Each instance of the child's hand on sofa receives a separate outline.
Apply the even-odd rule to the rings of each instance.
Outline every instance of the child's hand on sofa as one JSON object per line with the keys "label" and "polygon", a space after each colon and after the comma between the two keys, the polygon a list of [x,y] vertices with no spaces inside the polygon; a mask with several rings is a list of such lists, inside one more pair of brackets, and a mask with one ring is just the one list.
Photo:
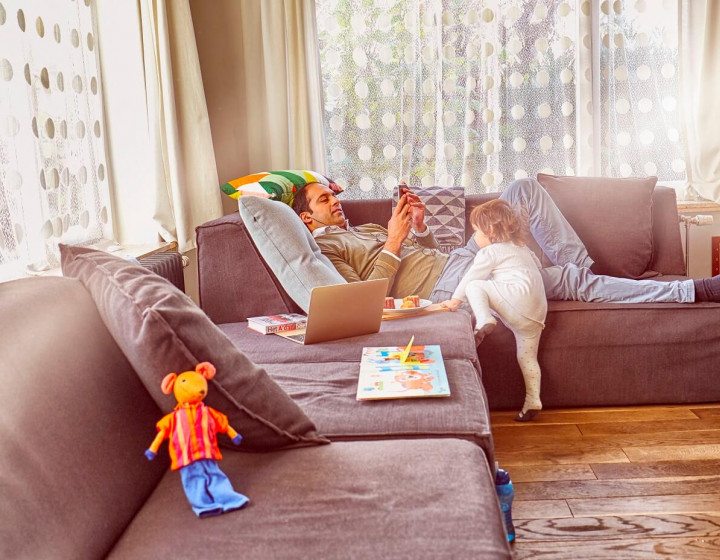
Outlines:
{"label": "child's hand on sofa", "polygon": [[448,300],[442,301],[440,305],[447,308],[451,311],[456,311],[460,306],[462,302],[461,300],[457,299],[452,299]]}
{"label": "child's hand on sofa", "polygon": [[234,437],[233,436],[231,440],[234,445],[240,445],[240,444],[242,440],[242,435],[238,433]]}
{"label": "child's hand on sofa", "polygon": [[151,461],[156,457],[156,453],[149,449],[147,449],[144,453],[147,459]]}

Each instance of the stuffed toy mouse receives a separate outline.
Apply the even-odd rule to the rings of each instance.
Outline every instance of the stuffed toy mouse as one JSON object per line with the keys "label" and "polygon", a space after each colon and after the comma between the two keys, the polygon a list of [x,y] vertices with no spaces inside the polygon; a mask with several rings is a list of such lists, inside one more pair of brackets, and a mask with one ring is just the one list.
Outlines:
{"label": "stuffed toy mouse", "polygon": [[145,454],[149,461],[154,459],[163,440],[168,438],[172,470],[179,470],[186,495],[195,514],[201,518],[217,515],[244,507],[250,501],[245,495],[235,492],[227,477],[216,464],[222,457],[217,444],[216,433],[227,433],[235,445],[239,445],[243,437],[229,425],[227,416],[207,406],[202,402],[208,391],[207,380],[215,376],[216,368],[208,362],[197,364],[195,371],[188,371],[178,374],[170,373],[161,381],[161,390],[166,394],[173,392],[178,403],[173,411],[162,418],[156,425],[158,433]]}

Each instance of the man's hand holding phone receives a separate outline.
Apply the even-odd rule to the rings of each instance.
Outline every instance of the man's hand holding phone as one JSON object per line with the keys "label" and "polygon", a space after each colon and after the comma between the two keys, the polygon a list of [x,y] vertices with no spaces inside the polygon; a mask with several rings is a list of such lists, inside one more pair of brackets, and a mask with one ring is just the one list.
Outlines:
{"label": "man's hand holding phone", "polygon": [[400,201],[404,197],[410,208],[411,225],[414,232],[419,233],[424,233],[427,227],[424,221],[425,207],[419,197],[414,193],[410,189],[404,182],[399,184],[399,189]]}
{"label": "man's hand holding phone", "polygon": [[388,237],[385,243],[384,249],[400,257],[402,245],[410,232],[412,221],[412,209],[407,199],[407,195],[403,194],[400,198],[392,214],[387,226]]}

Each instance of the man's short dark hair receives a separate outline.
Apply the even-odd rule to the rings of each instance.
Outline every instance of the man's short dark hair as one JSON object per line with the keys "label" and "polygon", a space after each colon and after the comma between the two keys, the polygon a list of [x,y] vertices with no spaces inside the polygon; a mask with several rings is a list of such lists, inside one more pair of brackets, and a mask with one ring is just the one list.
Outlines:
{"label": "man's short dark hair", "polygon": [[312,210],[310,209],[309,202],[307,195],[307,192],[305,188],[301,188],[296,194],[292,204],[292,208],[298,216],[303,212],[307,212],[312,214]]}

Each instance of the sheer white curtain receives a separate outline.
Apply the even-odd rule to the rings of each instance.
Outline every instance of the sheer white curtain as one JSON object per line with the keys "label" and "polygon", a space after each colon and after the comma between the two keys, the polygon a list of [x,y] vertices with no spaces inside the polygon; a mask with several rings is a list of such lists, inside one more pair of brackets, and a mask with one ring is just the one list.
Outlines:
{"label": "sheer white curtain", "polygon": [[360,4],[344,0],[318,0],[318,21],[325,96],[325,116],[331,174],[360,197],[386,197],[401,177],[413,184],[463,185],[469,192],[500,190],[504,183],[542,171],[572,174],[575,170],[575,49],[578,32],[574,2],[548,2],[464,0],[377,0]]}
{"label": "sheer white curtain", "polygon": [[318,23],[325,101],[325,119],[330,173],[356,197],[386,197],[401,177],[413,184],[462,185],[469,192],[498,191],[516,178],[545,173],[622,176],[659,175],[662,180],[684,180],[684,166],[677,120],[677,77],[674,66],[677,55],[677,35],[671,35],[677,20],[677,1],[535,0],[370,0],[360,3],[349,0],[317,0]]}
{"label": "sheer white curtain", "polygon": [[713,0],[683,0],[681,14],[681,38],[682,110],[684,118],[688,168],[688,183],[692,190],[704,198],[720,202],[720,138],[715,123],[720,122],[720,104],[717,99],[720,80],[720,3]]}
{"label": "sheer white curtain", "polygon": [[137,3],[112,2],[98,4],[102,62],[106,80],[106,112],[109,124],[109,148],[113,164],[112,174],[118,236],[122,243],[144,243],[157,241],[159,235],[165,241],[177,241],[181,252],[195,247],[195,227],[222,214],[219,186],[208,116],[188,0],[141,0]]}
{"label": "sheer white curtain", "polygon": [[595,129],[599,134],[598,175],[621,177],[651,175],[657,175],[662,183],[679,185],[684,184],[686,165],[682,146],[679,102],[680,80],[678,68],[678,0],[649,1],[637,0],[628,2],[599,2],[596,59],[598,63],[596,94],[599,122]]}
{"label": "sheer white curtain", "polygon": [[89,1],[67,2],[4,0],[0,3],[0,281],[59,266],[58,243],[89,243],[112,239],[112,225],[105,150],[105,127],[102,114],[102,94],[92,10]]}

